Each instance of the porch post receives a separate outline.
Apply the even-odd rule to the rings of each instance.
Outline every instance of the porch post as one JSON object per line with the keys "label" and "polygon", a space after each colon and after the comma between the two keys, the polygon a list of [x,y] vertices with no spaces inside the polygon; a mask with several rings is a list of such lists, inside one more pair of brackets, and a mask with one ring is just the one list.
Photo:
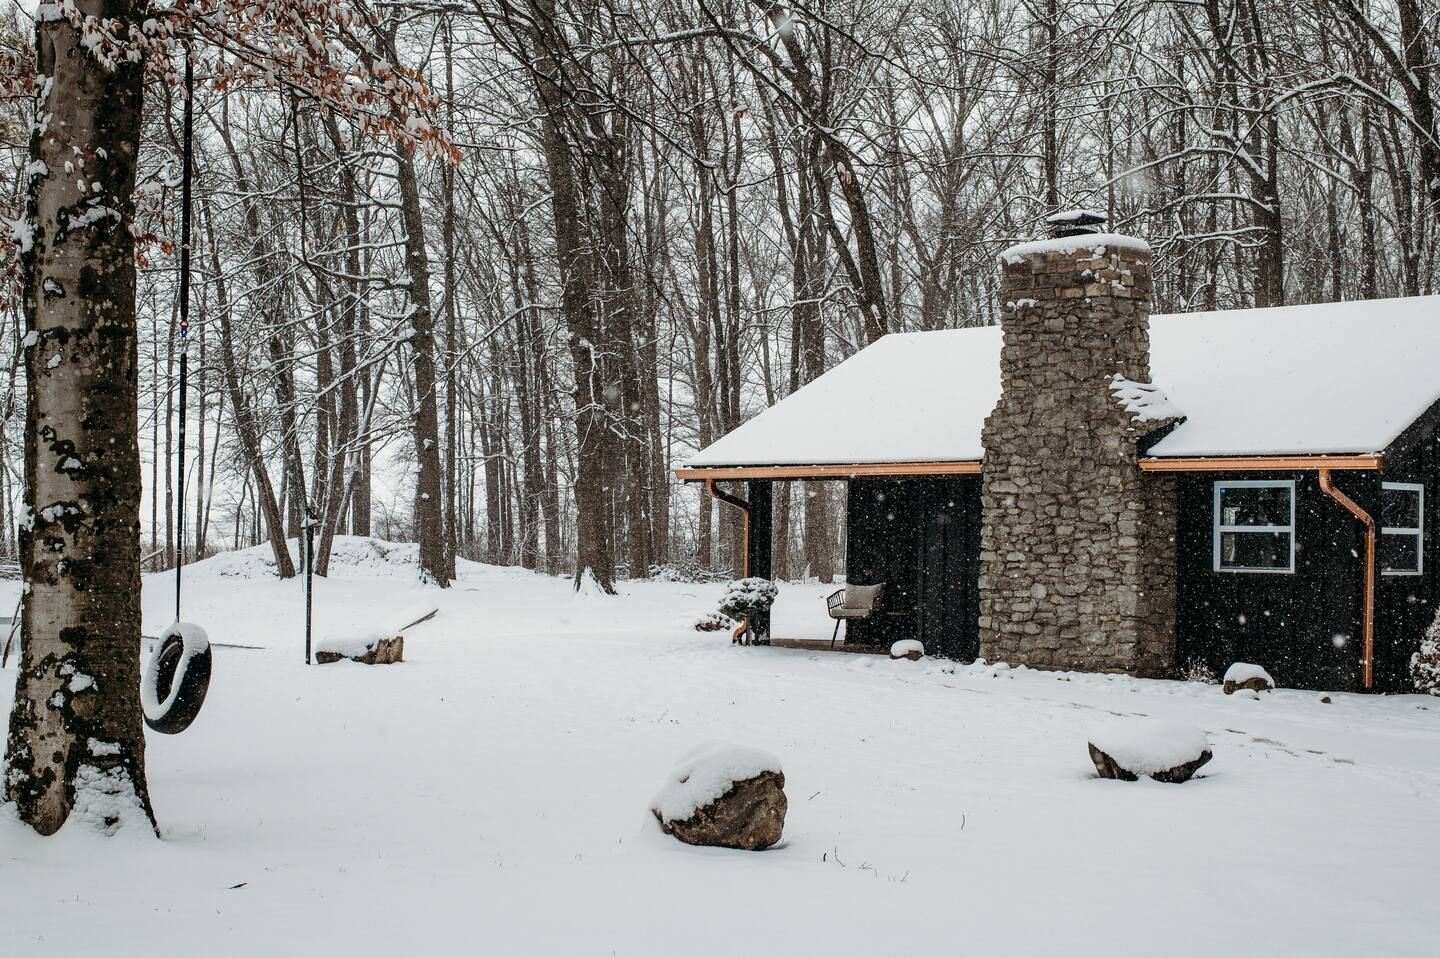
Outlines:
{"label": "porch post", "polygon": [[[747,539],[747,563],[746,574],[753,577],[772,578],[772,482],[768,480],[749,480],[747,484],[747,497],[750,506],[748,518]],[[770,639],[770,615],[768,611],[751,617],[751,627],[754,640],[762,644],[768,644]]]}

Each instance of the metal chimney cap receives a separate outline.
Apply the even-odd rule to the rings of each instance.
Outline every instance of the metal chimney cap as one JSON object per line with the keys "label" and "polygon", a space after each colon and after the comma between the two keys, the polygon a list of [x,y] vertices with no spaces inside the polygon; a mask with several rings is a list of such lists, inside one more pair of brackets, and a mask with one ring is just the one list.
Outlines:
{"label": "metal chimney cap", "polygon": [[1106,224],[1108,218],[1105,213],[1091,209],[1080,208],[1060,212],[1047,217],[1044,222],[1051,227],[1051,234],[1055,239],[1101,232],[1101,228]]}

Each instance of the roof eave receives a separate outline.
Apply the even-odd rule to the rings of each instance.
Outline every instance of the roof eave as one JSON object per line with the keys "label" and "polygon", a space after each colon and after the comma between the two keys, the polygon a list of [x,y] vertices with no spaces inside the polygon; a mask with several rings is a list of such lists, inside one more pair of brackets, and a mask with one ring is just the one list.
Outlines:
{"label": "roof eave", "polygon": [[[678,467],[673,471],[676,479],[683,482],[718,481],[826,479],[839,480],[862,477],[881,477],[977,475],[983,471],[980,459],[879,463],[728,465]],[[1314,455],[1250,455],[1183,457],[1146,457],[1139,460],[1140,471],[1155,473],[1335,470],[1340,471],[1375,471],[1382,468],[1384,456],[1375,454]]]}
{"label": "roof eave", "polygon": [[676,468],[674,472],[677,479],[683,482],[706,481],[825,479],[845,479],[863,477],[964,475],[979,475],[982,463],[978,460],[819,464],[701,466]]}

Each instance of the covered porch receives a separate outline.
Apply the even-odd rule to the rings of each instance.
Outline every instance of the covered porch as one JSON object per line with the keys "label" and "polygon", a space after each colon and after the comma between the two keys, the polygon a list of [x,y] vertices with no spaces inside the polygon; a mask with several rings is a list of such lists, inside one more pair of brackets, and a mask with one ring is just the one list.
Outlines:
{"label": "covered porch", "polygon": [[979,461],[677,468],[675,476],[683,482],[704,483],[714,497],[744,513],[745,525],[744,575],[772,578],[774,489],[777,483],[819,479],[844,482],[847,507],[845,583],[784,588],[774,610],[750,621],[756,639],[779,647],[829,651],[835,626],[824,597],[847,584],[886,586],[871,616],[840,624],[835,651],[885,653],[896,640],[919,639],[928,654],[970,660],[978,655],[980,492]]}

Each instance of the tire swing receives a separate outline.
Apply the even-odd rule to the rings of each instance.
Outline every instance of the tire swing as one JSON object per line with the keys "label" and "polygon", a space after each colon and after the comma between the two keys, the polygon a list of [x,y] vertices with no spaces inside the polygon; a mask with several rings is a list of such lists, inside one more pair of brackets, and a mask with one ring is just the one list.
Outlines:
{"label": "tire swing", "polygon": [[211,649],[206,631],[198,625],[180,621],[181,587],[185,537],[185,459],[189,310],[193,105],[193,72],[187,49],[185,71],[179,306],[180,353],[178,374],[179,444],[177,491],[178,532],[175,557],[176,621],[161,633],[141,678],[141,695],[144,718],[148,727],[163,734],[177,734],[187,729],[196,718],[206,698],[212,671]]}
{"label": "tire swing", "polygon": [[145,722],[152,730],[165,734],[177,734],[186,730],[198,715],[207,695],[212,669],[212,654],[207,634],[201,626],[177,621],[162,632],[142,676],[141,695]]}

